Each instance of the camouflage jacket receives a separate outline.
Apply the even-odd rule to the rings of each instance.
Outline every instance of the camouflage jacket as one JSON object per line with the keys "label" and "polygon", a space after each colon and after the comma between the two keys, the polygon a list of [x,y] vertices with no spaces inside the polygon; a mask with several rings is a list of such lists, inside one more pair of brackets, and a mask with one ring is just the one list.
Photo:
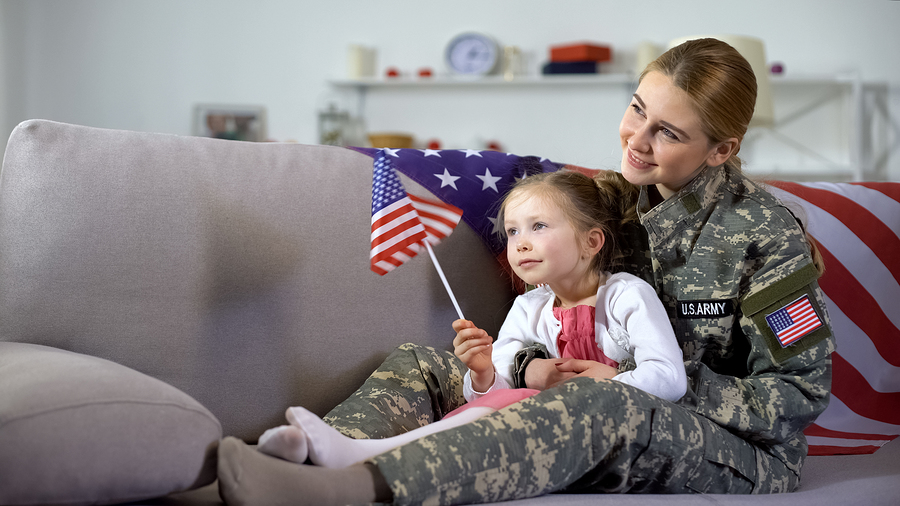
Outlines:
{"label": "camouflage jacket", "polygon": [[[641,190],[638,212],[645,232],[637,240],[648,242],[635,248],[633,270],[655,287],[670,316],[678,340],[683,350],[689,388],[678,404],[714,421],[780,459],[797,473],[808,449],[802,431],[824,410],[828,402],[831,377],[830,353],[836,348],[805,235],[792,213],[760,186],[733,169],[717,167],[706,170],[675,195],[651,209],[647,187]],[[813,330],[801,329],[802,337],[788,345],[781,344],[790,338],[775,334],[786,307],[799,300],[809,300],[821,325]]]}

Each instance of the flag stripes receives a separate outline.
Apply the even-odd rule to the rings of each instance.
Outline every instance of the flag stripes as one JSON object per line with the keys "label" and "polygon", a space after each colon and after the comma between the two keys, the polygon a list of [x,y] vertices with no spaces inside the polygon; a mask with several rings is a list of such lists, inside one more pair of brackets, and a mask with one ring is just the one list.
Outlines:
{"label": "flag stripes", "polygon": [[900,185],[894,185],[886,186],[882,183],[874,182],[858,182],[850,184],[864,187],[878,191],[893,199],[898,202],[900,202]]}
{"label": "flag stripes", "polygon": [[839,306],[826,296],[826,302],[832,318],[832,327],[835,335],[840,337],[842,341],[853,343],[853,346],[842,346],[837,352],[851,364],[870,364],[870,366],[856,369],[865,379],[872,388],[878,391],[890,391],[892,385],[900,385],[900,368],[887,362],[872,342],[860,328],[844,315]]}
{"label": "flag stripes", "polygon": [[410,259],[414,254],[409,254],[409,247],[426,239],[427,235],[409,198],[408,197],[387,207],[373,215],[370,260],[372,270],[383,275]]}
{"label": "flag stripes", "polygon": [[819,284],[825,294],[838,349],[832,356],[833,369],[832,398],[828,408],[806,432],[812,455],[871,453],[900,435],[900,284],[900,183],[865,183],[861,184],[772,182],[772,192],[787,203],[799,204],[810,222],[809,232],[817,241],[827,269]]}
{"label": "flag stripes", "polygon": [[427,234],[429,243],[436,244],[441,240],[449,236],[458,224],[463,215],[463,211],[454,206],[437,201],[429,200],[410,194],[409,197],[418,214]]}
{"label": "flag stripes", "polygon": [[818,437],[831,437],[837,439],[842,439],[846,441],[851,441],[887,442],[896,439],[897,435],[880,436],[876,435],[861,433],[852,433],[829,430],[821,427],[814,423],[806,432],[807,436]]}
{"label": "flag stripes", "polygon": [[[820,251],[826,266],[826,274],[819,282],[820,286],[830,298],[836,308],[849,308],[850,312],[843,312],[844,316],[862,331],[861,338],[870,341],[878,351],[881,359],[894,366],[900,367],[900,330],[896,322],[891,321],[891,313],[887,311],[889,299],[878,300],[873,295],[873,291],[869,291],[849,271],[830,251],[820,246]],[[864,313],[856,309],[861,307],[875,309]],[[899,299],[893,299],[895,304]]]}
{"label": "flag stripes", "polygon": [[832,358],[834,378],[839,378],[840,382],[832,382],[832,394],[843,400],[846,406],[856,413],[870,419],[889,424],[900,426],[900,391],[884,392],[877,392],[857,370],[839,353],[835,353]]}
{"label": "flag stripes", "polygon": [[380,275],[384,275],[417,255],[422,250],[425,240],[432,244],[437,244],[451,233],[458,223],[462,215],[462,211],[455,207],[445,203],[421,198],[407,193],[394,169],[392,161],[382,149],[374,160],[373,171],[370,268]]}
{"label": "flag stripes", "polygon": [[778,186],[799,196],[810,202],[815,202],[816,207],[828,214],[841,223],[876,254],[884,265],[891,273],[896,280],[900,281],[900,262],[886,257],[892,252],[900,252],[900,237],[867,208],[848,198],[830,191],[807,186],[807,188],[795,183],[777,183]]}

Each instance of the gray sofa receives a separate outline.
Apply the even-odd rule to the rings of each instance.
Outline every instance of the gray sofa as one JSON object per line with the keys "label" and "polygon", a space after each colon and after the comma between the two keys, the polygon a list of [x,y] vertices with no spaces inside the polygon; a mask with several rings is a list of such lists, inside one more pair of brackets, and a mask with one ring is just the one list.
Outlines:
{"label": "gray sofa", "polygon": [[[0,176],[0,504],[219,504],[215,481],[215,446],[224,434],[253,442],[266,428],[282,423],[285,407],[300,404],[321,415],[350,394],[395,346],[409,341],[450,349],[455,311],[425,254],[381,278],[368,269],[371,157],[340,147],[253,143],[98,129],[37,120],[22,123],[11,135]],[[509,504],[897,504],[900,499],[900,443],[892,442],[873,455],[809,457],[799,492],[775,496],[627,496],[553,495]],[[472,231],[463,224],[435,250],[467,316],[494,333],[515,293],[494,259]]]}

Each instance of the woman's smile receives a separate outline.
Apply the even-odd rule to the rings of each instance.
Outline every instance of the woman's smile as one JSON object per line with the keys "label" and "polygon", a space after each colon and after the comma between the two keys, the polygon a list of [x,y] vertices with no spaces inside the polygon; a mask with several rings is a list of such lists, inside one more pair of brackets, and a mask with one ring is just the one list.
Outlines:
{"label": "woman's smile", "polygon": [[639,170],[645,170],[656,166],[658,165],[650,163],[642,160],[635,155],[631,149],[626,149],[628,162],[635,168]]}

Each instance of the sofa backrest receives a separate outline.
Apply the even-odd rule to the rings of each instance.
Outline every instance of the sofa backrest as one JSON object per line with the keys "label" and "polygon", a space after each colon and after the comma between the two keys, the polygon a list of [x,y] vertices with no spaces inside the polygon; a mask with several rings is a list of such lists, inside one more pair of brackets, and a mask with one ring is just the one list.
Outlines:
{"label": "sofa backrest", "polygon": [[[168,382],[197,399],[221,420],[224,433],[253,441],[266,428],[282,423],[285,407],[300,404],[321,415],[349,395],[396,345],[412,341],[452,350],[454,308],[426,254],[381,277],[368,270],[372,157],[339,147],[252,143],[100,129],[36,120],[23,123],[11,135],[0,176],[0,340],[41,344],[109,359]],[[464,223],[435,250],[466,316],[495,333],[516,293],[494,257]]]}

